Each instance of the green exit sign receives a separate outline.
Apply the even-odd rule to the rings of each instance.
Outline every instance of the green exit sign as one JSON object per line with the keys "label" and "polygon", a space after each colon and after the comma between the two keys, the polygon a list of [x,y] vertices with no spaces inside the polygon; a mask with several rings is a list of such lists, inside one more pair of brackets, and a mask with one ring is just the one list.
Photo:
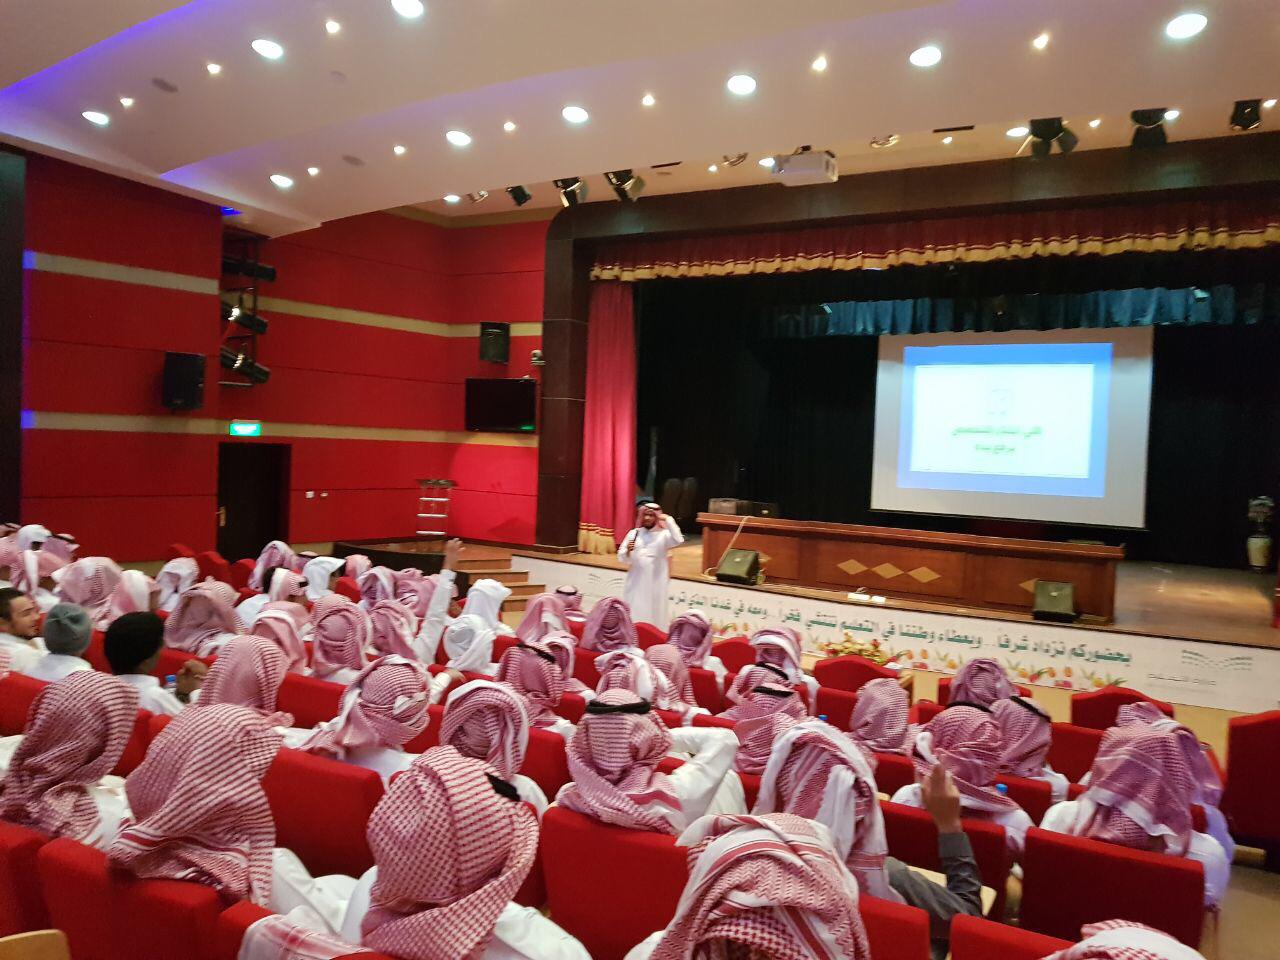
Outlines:
{"label": "green exit sign", "polygon": [[260,437],[263,432],[263,424],[259,421],[234,420],[229,423],[228,432],[229,436],[236,437]]}

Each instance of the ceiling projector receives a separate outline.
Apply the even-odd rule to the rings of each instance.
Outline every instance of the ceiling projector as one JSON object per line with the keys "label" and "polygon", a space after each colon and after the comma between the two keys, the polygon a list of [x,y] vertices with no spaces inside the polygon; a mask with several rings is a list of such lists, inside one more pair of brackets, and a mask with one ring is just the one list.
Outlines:
{"label": "ceiling projector", "polygon": [[799,186],[835,182],[838,178],[838,166],[835,155],[829,151],[815,151],[806,147],[790,155],[776,157],[772,176],[787,186]]}

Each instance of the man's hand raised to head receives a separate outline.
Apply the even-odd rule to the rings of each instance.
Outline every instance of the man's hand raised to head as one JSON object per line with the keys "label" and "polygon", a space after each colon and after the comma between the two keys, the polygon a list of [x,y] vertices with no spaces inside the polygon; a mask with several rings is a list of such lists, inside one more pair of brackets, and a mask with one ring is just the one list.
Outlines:
{"label": "man's hand raised to head", "polygon": [[925,809],[931,814],[940,834],[961,832],[960,812],[961,808],[959,792],[950,773],[940,763],[935,765],[929,773],[921,782],[922,799]]}

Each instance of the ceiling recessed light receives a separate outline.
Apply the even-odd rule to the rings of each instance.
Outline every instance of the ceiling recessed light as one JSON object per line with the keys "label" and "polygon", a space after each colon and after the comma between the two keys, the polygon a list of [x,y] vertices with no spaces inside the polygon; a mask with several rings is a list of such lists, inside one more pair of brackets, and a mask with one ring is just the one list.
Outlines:
{"label": "ceiling recessed light", "polygon": [[1191,38],[1199,34],[1207,24],[1207,17],[1199,13],[1185,13],[1174,18],[1167,23],[1165,30],[1168,37],[1178,40],[1183,40]]}
{"label": "ceiling recessed light", "polygon": [[269,178],[274,185],[283,190],[290,189],[294,184],[293,179],[285,174],[272,174]]}
{"label": "ceiling recessed light", "polygon": [[572,105],[567,105],[562,110],[562,115],[565,120],[571,123],[576,124],[584,123],[590,118],[587,110],[580,106]]}
{"label": "ceiling recessed light", "polygon": [[82,111],[82,117],[92,123],[99,126],[106,126],[110,121],[109,115],[100,111],[90,110]]}
{"label": "ceiling recessed light", "polygon": [[325,22],[326,32],[331,35],[337,35],[342,29],[341,25],[337,20],[330,19]]}
{"label": "ceiling recessed light", "polygon": [[1042,32],[1031,41],[1034,48],[1038,50],[1042,50],[1046,49],[1050,41],[1050,35],[1046,32]]}
{"label": "ceiling recessed light", "polygon": [[1176,108],[1172,108],[1165,111],[1164,118],[1167,121],[1176,121],[1180,116],[1180,110]]}
{"label": "ceiling recessed light", "polygon": [[931,67],[939,63],[942,58],[942,52],[936,45],[926,45],[912,52],[909,59],[912,64],[921,67]]}
{"label": "ceiling recessed light", "polygon": [[891,147],[899,142],[900,138],[898,134],[889,134],[873,138],[869,142],[869,146],[875,149],[883,149]]}
{"label": "ceiling recessed light", "polygon": [[752,94],[756,89],[757,85],[756,81],[752,76],[744,74],[737,74],[730,77],[726,84],[728,90],[732,93],[739,96],[747,96]]}
{"label": "ceiling recessed light", "polygon": [[421,17],[425,11],[425,7],[421,0],[391,0],[392,7],[400,16],[411,19]]}
{"label": "ceiling recessed light", "polygon": [[1101,118],[1096,118],[1089,121],[1089,126],[1094,129],[1096,129],[1100,126],[1102,122]]}
{"label": "ceiling recessed light", "polygon": [[135,102],[134,98],[130,97],[120,97],[119,101],[122,107],[126,109],[131,108]]}
{"label": "ceiling recessed light", "polygon": [[1264,109],[1271,109],[1275,107],[1277,103],[1277,98],[1271,98],[1263,101],[1262,105]]}
{"label": "ceiling recessed light", "polygon": [[517,126],[514,122],[509,120],[503,124],[503,130],[508,133],[514,132],[517,128]]}
{"label": "ceiling recessed light", "polygon": [[278,42],[265,38],[259,38],[252,41],[251,46],[258,54],[267,59],[274,60],[280,59],[284,53],[284,49]]}
{"label": "ceiling recessed light", "polygon": [[449,143],[458,147],[464,147],[469,145],[472,141],[471,136],[465,132],[460,130],[448,130],[445,136]]}
{"label": "ceiling recessed light", "polygon": [[1025,126],[1015,126],[1010,128],[1006,132],[1007,137],[1018,138],[1026,137],[1029,133],[1029,128]]}
{"label": "ceiling recessed light", "polygon": [[222,69],[220,64],[213,62],[209,62],[206,66],[207,72],[211,75],[217,75],[221,73]]}
{"label": "ceiling recessed light", "polygon": [[769,168],[773,168],[775,165],[775,158],[771,156],[765,157],[758,160],[758,164],[762,167]]}
{"label": "ceiling recessed light", "polygon": [[402,156],[407,152],[407,148],[403,145],[397,144],[393,146],[393,151],[396,156]]}
{"label": "ceiling recessed light", "polygon": [[828,61],[826,55],[820,55],[811,62],[811,69],[815,72],[825,72],[828,67]]}
{"label": "ceiling recessed light", "polygon": [[643,106],[648,107],[654,106],[656,102],[656,98],[650,93],[646,93],[642,98],[641,102]]}
{"label": "ceiling recessed light", "polygon": [[448,194],[443,197],[444,202],[448,203],[453,204],[460,202],[461,198],[458,194]]}
{"label": "ceiling recessed light", "polygon": [[308,175],[313,177],[318,175],[320,173],[320,169],[315,166],[309,166],[307,170]]}
{"label": "ceiling recessed light", "polygon": [[707,168],[709,173],[718,173],[718,164],[712,164]]}
{"label": "ceiling recessed light", "polygon": [[953,136],[948,135],[941,140],[944,145],[948,145],[952,144],[954,140]]}

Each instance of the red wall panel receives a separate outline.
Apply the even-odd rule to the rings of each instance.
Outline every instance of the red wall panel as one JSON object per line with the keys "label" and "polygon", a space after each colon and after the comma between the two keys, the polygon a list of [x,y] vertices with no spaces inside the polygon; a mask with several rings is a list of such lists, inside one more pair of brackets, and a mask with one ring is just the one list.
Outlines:
{"label": "red wall panel", "polygon": [[96,497],[91,494],[62,498],[27,496],[23,498],[23,517],[42,523],[57,532],[69,532],[77,536],[82,546],[81,555],[107,555],[124,562],[157,560],[165,557],[167,544],[177,541],[184,542],[195,550],[210,549],[216,544],[216,496],[179,496],[168,493],[163,496],[145,497]]}
{"label": "red wall panel", "polygon": [[[139,414],[181,417],[189,415],[171,413],[161,404],[161,385],[163,369],[163,351],[129,349],[37,340],[28,342],[24,365],[24,405],[26,409],[36,410],[134,415]],[[206,362],[206,409],[211,383],[216,382],[218,369],[213,359]],[[208,409],[190,415],[209,416]]]}
{"label": "red wall panel", "polygon": [[89,496],[99,498],[117,497],[212,496],[216,495],[217,437],[197,435],[66,430],[25,430],[23,436],[24,479],[27,492],[46,498]]}

